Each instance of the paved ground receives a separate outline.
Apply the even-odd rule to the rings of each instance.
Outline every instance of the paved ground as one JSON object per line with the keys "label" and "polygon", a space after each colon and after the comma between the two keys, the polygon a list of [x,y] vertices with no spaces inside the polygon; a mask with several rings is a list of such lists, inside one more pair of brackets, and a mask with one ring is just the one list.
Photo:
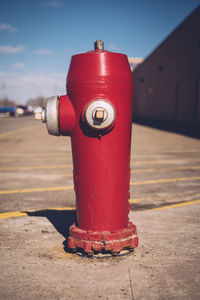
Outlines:
{"label": "paved ground", "polygon": [[200,249],[200,214],[199,210],[200,196],[200,140],[158,130],[139,125],[134,125],[133,134],[131,192],[131,209],[130,218],[137,225],[139,238],[139,247],[130,255],[118,257],[98,257],[91,259],[74,254],[70,254],[64,251],[65,239],[68,228],[76,215],[73,208],[75,204],[72,182],[72,170],[70,142],[69,138],[49,136],[44,125],[39,122],[34,121],[32,117],[22,118],[8,118],[0,119],[0,211],[1,266],[0,279],[0,299],[182,299],[200,299],[200,263],[199,259]]}

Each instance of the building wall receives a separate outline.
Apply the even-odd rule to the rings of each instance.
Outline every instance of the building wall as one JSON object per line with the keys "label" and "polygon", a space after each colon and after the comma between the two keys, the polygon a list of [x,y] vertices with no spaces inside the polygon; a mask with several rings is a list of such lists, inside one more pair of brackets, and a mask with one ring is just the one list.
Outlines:
{"label": "building wall", "polygon": [[182,122],[200,122],[200,5],[182,24],[177,27],[161,45],[134,70],[133,75],[135,86],[134,93],[133,116],[136,118],[171,121]]}

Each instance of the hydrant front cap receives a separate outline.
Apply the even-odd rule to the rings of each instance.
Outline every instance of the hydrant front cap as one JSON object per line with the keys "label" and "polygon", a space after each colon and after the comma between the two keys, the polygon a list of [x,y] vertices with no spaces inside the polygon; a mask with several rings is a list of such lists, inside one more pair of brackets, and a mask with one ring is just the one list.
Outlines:
{"label": "hydrant front cap", "polygon": [[116,112],[114,107],[112,103],[103,99],[94,99],[96,100],[90,102],[87,106],[85,110],[84,118],[88,125],[94,129],[99,130],[107,129],[109,127],[115,122],[116,116]]}

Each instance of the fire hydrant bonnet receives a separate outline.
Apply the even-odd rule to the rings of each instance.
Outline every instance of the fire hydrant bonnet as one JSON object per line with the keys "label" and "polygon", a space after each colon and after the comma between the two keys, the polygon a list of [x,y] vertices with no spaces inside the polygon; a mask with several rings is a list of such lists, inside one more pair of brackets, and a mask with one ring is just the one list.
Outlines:
{"label": "fire hydrant bonnet", "polygon": [[[95,83],[104,81],[112,83],[117,82],[121,83],[122,82],[129,82],[133,85],[133,81],[131,73],[126,71],[131,69],[128,62],[127,56],[123,54],[111,52],[103,50],[101,51],[94,50],[87,52],[72,56],[68,74],[67,79],[67,84],[72,83],[78,83],[82,82],[89,83]],[[86,63],[90,60],[90,64]]]}

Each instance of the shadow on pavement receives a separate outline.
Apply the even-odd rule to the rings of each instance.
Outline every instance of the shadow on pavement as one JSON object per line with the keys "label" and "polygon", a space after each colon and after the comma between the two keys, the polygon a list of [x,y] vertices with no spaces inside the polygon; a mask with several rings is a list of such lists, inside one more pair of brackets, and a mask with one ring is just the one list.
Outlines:
{"label": "shadow on pavement", "polygon": [[146,126],[163,130],[180,134],[187,136],[196,138],[200,139],[200,122],[199,124],[191,123],[178,123],[174,122],[160,121],[145,119],[141,119],[133,118],[133,122],[137,124]]}
{"label": "shadow on pavement", "polygon": [[46,209],[48,210],[40,210],[32,212],[30,212],[26,211],[26,212],[28,216],[41,217],[46,217],[52,224],[59,233],[66,239],[63,243],[65,251],[66,249],[67,251],[67,241],[69,234],[69,229],[72,224],[77,221],[76,216],[76,210],[50,210]]}

